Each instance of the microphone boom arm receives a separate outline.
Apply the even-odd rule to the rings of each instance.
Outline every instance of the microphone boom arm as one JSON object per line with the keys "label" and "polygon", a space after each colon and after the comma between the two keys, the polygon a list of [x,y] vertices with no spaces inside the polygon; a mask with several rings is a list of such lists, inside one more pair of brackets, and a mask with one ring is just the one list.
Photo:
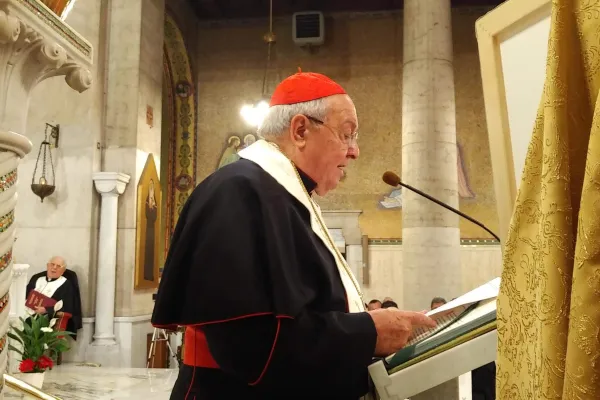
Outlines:
{"label": "microphone boom arm", "polygon": [[478,221],[456,209],[446,204],[441,202],[429,195],[411,186],[400,181],[398,185],[406,188],[447,209],[461,216],[466,219],[485,230],[487,232],[500,242],[500,238],[484,225]]}

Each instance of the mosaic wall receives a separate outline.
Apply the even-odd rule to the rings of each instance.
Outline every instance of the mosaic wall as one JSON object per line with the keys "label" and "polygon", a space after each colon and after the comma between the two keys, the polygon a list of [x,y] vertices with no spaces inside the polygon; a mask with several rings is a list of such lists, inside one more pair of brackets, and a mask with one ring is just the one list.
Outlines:
{"label": "mosaic wall", "polygon": [[[275,20],[274,29],[278,37],[275,53],[275,70],[267,76],[271,91],[278,81],[295,72],[299,66],[305,71],[321,72],[340,82],[351,95],[357,107],[360,124],[360,159],[348,169],[349,176],[336,191],[318,201],[324,209],[340,209],[363,210],[360,222],[363,232],[372,238],[401,238],[401,211],[395,194],[381,180],[382,173],[389,169],[401,174],[402,27],[402,13],[332,15],[326,19],[326,37],[324,46],[308,51],[294,45],[291,36],[291,17]],[[244,124],[239,112],[242,104],[256,102],[260,95],[267,48],[261,38],[268,28],[266,21],[235,21],[223,23],[202,23],[199,28],[196,62],[198,75],[198,151],[197,174],[198,182],[211,173],[232,154],[244,146],[244,139],[255,132]],[[458,143],[460,148],[461,190],[460,210],[480,220],[492,230],[497,228],[492,176],[474,25],[477,18],[486,13],[486,9],[463,9],[454,11],[453,22]],[[488,238],[489,234],[465,221],[461,221],[462,238]]]}
{"label": "mosaic wall", "polygon": [[166,176],[162,183],[166,199],[166,216],[163,221],[165,249],[167,247],[182,208],[195,186],[196,180],[196,158],[194,152],[197,146],[196,141],[197,119],[197,96],[191,64],[182,33],[172,15],[168,13],[165,16],[165,28],[163,93],[163,130],[170,133],[162,136],[163,158],[169,161],[163,164],[161,176]]}

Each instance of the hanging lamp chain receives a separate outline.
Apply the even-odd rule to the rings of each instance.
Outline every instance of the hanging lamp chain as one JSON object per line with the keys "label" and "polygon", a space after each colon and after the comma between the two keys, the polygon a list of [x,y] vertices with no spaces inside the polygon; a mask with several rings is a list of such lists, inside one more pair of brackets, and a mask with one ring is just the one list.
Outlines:
{"label": "hanging lamp chain", "polygon": [[42,173],[42,177],[46,178],[46,168],[47,154],[47,150],[49,145],[48,136],[48,125],[46,125],[45,135],[45,139],[42,143],[43,147],[43,156]]}
{"label": "hanging lamp chain", "polygon": [[265,69],[263,78],[262,93],[262,100],[267,96],[267,78],[268,72],[270,68],[271,62],[272,47],[276,42],[276,37],[273,31],[273,0],[270,0],[269,13],[269,32],[263,36],[264,39],[267,44],[267,57]]}
{"label": "hanging lamp chain", "polygon": [[52,185],[54,185],[55,174],[53,166],[52,153],[51,155],[50,146],[48,131],[49,127],[52,127],[54,129],[51,125],[46,124],[45,134],[45,138],[40,144],[39,150],[34,169],[32,177],[32,184],[36,183],[35,178],[38,166],[40,159],[40,155],[42,158],[42,173],[41,178],[46,179],[47,157],[51,158],[50,159],[50,165],[52,173]]}

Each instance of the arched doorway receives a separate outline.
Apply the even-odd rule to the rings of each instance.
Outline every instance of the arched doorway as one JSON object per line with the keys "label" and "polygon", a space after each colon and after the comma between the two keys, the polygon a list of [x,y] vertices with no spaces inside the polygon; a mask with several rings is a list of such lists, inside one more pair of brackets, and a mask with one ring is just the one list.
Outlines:
{"label": "arched doorway", "polygon": [[175,226],[182,208],[196,184],[197,106],[197,94],[194,74],[189,56],[182,33],[168,9],[165,15],[163,65],[164,63],[162,114],[161,145],[161,183],[164,196],[162,217],[164,252],[162,257],[163,261]]}

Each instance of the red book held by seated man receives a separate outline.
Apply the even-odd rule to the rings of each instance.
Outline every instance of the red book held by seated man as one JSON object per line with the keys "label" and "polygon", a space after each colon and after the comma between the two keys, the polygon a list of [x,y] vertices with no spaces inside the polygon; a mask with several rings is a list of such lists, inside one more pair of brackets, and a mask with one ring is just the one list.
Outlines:
{"label": "red book held by seated man", "polygon": [[34,310],[38,307],[42,307],[46,308],[53,307],[58,301],[45,295],[35,290],[31,290],[27,298],[25,303],[26,307],[30,308],[30,309]]}

